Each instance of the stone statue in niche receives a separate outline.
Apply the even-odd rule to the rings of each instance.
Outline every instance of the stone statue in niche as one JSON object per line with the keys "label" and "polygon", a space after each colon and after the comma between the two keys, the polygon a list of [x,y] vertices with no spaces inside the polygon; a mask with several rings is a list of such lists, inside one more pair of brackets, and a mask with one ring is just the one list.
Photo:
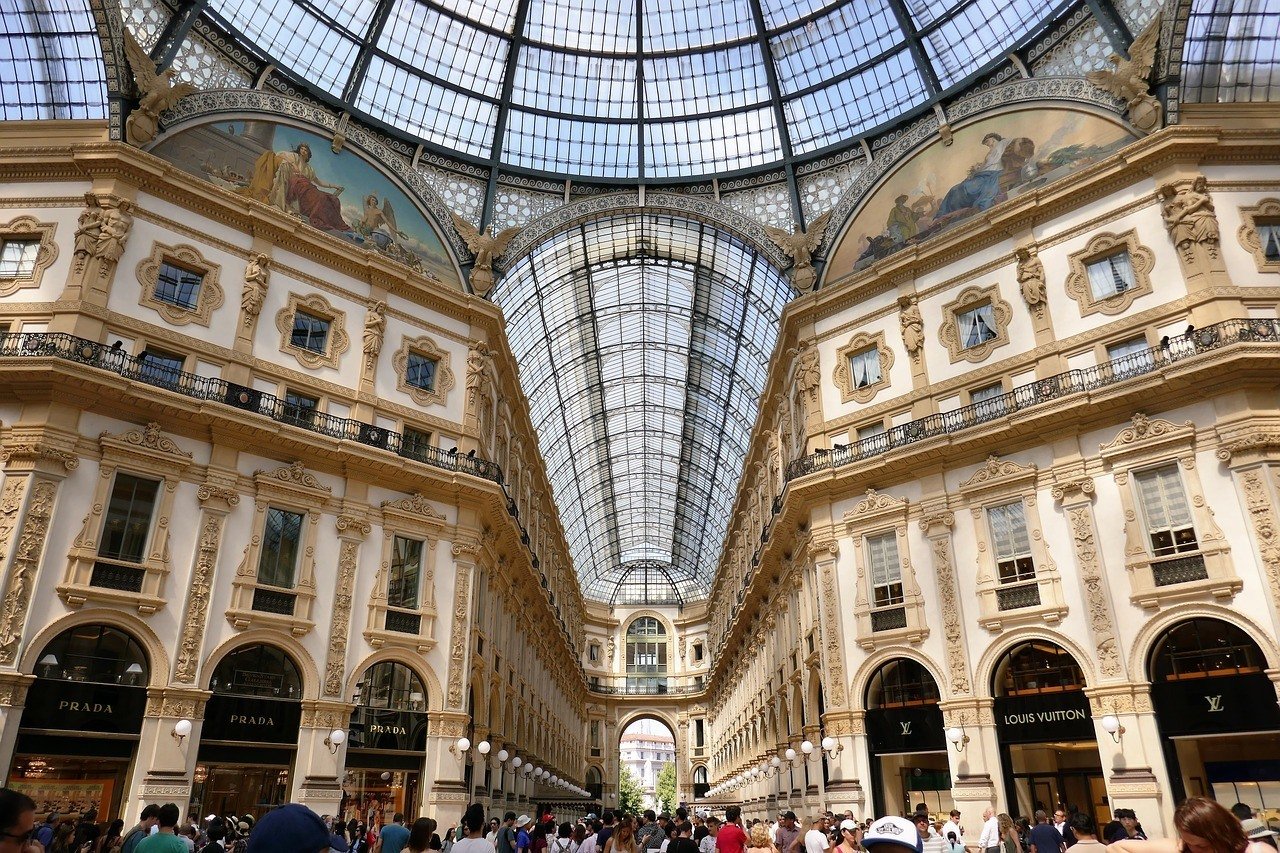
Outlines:
{"label": "stone statue in niche", "polygon": [[1017,265],[1016,275],[1021,294],[1028,307],[1038,315],[1043,309],[1046,299],[1045,271],[1034,246],[1023,246],[1015,250]]}
{"label": "stone statue in niche", "polygon": [[123,32],[125,44],[125,52],[140,98],[138,107],[132,111],[125,125],[126,140],[134,146],[141,147],[152,141],[158,133],[160,114],[171,108],[181,99],[197,91],[197,87],[185,82],[173,84],[174,69],[168,69],[159,73],[147,52],[137,41],[127,27]]}
{"label": "stone statue in niche", "polygon": [[241,307],[245,317],[244,322],[246,327],[252,324],[253,319],[259,315],[264,301],[268,286],[268,270],[269,260],[265,254],[259,253],[252,256],[246,266],[244,278],[244,285],[241,296]]}
{"label": "stone statue in niche", "polygon": [[370,304],[364,327],[362,346],[367,365],[372,365],[381,350],[386,321],[385,316],[386,303],[382,301]]}
{"label": "stone statue in niche", "polygon": [[794,262],[790,274],[793,287],[797,292],[803,293],[812,290],[816,282],[816,272],[813,267],[812,255],[821,243],[831,216],[830,210],[815,218],[807,229],[797,228],[793,233],[776,227],[764,226],[769,238]]}
{"label": "stone statue in niche", "polygon": [[1158,197],[1161,203],[1164,222],[1171,239],[1187,263],[1194,263],[1194,248],[1198,245],[1206,247],[1210,258],[1216,258],[1220,241],[1220,232],[1213,203],[1208,191],[1205,177],[1201,175],[1194,178],[1189,184],[1185,182],[1165,184],[1158,189]]}
{"label": "stone statue in niche", "polygon": [[914,359],[918,356],[924,341],[923,322],[916,296],[899,299],[900,309],[900,325],[904,346]]}

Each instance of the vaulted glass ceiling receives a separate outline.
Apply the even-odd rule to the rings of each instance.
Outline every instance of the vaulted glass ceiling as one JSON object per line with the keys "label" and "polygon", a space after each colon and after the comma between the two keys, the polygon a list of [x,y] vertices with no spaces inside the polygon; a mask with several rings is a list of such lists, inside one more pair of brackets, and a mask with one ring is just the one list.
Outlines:
{"label": "vaulted glass ceiling", "polygon": [[631,214],[580,224],[552,238],[510,269],[493,294],[506,313],[509,337],[584,596],[613,603],[676,603],[705,598],[720,555],[783,306],[790,296],[789,286],[769,264],[740,239],[701,223],[667,216]]}
{"label": "vaulted glass ceiling", "polygon": [[470,157],[519,169],[590,178],[667,180],[761,168],[794,157],[807,157],[891,122],[1002,59],[1056,10],[1040,0],[630,0],[606,3],[572,0],[209,0],[210,13],[298,80],[386,125]]}

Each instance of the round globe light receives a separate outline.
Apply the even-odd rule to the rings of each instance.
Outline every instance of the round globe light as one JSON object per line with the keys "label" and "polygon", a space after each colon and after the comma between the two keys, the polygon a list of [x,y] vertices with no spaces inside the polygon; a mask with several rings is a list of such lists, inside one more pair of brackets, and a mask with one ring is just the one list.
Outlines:
{"label": "round globe light", "polygon": [[183,718],[176,722],[173,730],[174,734],[180,738],[184,738],[190,735],[193,725],[191,720]]}
{"label": "round globe light", "polygon": [[511,765],[513,769],[519,769],[524,761],[518,756],[513,756],[511,759]]}
{"label": "round globe light", "polygon": [[781,764],[781,759],[775,754],[770,761],[770,765],[775,769],[779,768]]}
{"label": "round globe light", "polygon": [[347,734],[345,730],[335,729],[330,732],[329,739],[334,746],[338,746],[345,742]]}
{"label": "round globe light", "polygon": [[821,744],[823,750],[828,752],[833,750],[837,747],[837,742],[835,738],[831,736],[827,736],[822,739]]}
{"label": "round globe light", "polygon": [[477,751],[482,755],[488,755],[492,748],[490,743],[487,741],[481,741],[477,746]]}
{"label": "round globe light", "polygon": [[964,736],[964,733],[962,729],[958,727],[951,727],[946,730],[945,735],[947,741],[953,744],[957,744],[961,742]]}
{"label": "round globe light", "polygon": [[508,751],[504,749],[500,749],[496,754],[496,757],[499,762],[506,762],[509,757]]}
{"label": "round globe light", "polygon": [[459,752],[465,753],[470,749],[471,743],[469,739],[465,737],[460,737],[456,743],[456,747]]}
{"label": "round globe light", "polygon": [[792,748],[788,748],[785,752],[785,756],[786,760],[790,762],[795,760],[797,757],[796,751]]}
{"label": "round globe light", "polygon": [[810,755],[814,750],[814,744],[808,740],[804,740],[801,745],[801,752],[806,755]]}

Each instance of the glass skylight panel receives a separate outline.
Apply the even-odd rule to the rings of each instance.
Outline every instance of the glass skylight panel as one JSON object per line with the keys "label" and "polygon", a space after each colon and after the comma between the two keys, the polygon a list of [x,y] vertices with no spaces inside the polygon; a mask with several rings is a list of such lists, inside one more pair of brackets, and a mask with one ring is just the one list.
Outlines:
{"label": "glass skylight panel", "polygon": [[565,173],[617,179],[638,177],[636,138],[636,125],[628,123],[615,124],[555,118],[512,108],[509,113],[507,130],[503,149],[505,161],[513,165],[545,172]]}
{"label": "glass skylight panel", "polygon": [[841,5],[839,1],[834,3],[829,0],[761,0],[761,4],[767,29],[772,31],[786,26],[791,23],[814,14],[826,8]]}
{"label": "glass skylight panel", "polygon": [[829,80],[876,58],[904,42],[891,10],[883,0],[869,0],[865,3],[844,5],[819,18],[771,37],[770,48],[777,68],[780,88],[784,96]]}
{"label": "glass skylight panel", "polygon": [[1008,52],[1010,46],[1031,31],[1044,14],[1044,6],[1034,0],[972,0],[957,10],[935,29],[930,30],[923,39],[927,54],[932,61],[942,86],[948,87],[980,69],[993,59]]}
{"label": "glass skylight panel", "polygon": [[738,0],[667,0],[662,3],[646,3],[644,9],[644,48],[646,53],[651,53],[700,47],[754,38],[755,27],[745,4]]}
{"label": "glass skylight panel", "polygon": [[766,71],[760,60],[759,46],[754,43],[720,50],[645,58],[644,82],[645,116],[648,121],[697,115],[758,106],[769,102],[770,96]]}
{"label": "glass skylight panel", "polygon": [[318,11],[320,15],[330,20],[340,28],[358,36],[364,33],[377,8],[376,0],[308,0],[309,4]]}
{"label": "glass skylight panel", "polygon": [[346,34],[295,0],[279,0],[269,3],[248,3],[231,0],[211,0],[211,7],[232,26],[293,74],[333,95],[341,95],[358,48],[355,38],[364,34]]}
{"label": "glass skylight panel", "polygon": [[97,27],[85,0],[46,0],[37,6],[4,3],[0,8],[0,120],[101,119],[107,116],[105,76]]}
{"label": "glass skylight panel", "polygon": [[887,58],[885,62],[874,66],[855,76],[785,102],[794,152],[802,154],[823,148],[877,127],[925,100],[927,95],[917,69],[909,53],[905,50]]}
{"label": "glass skylight panel", "polygon": [[586,0],[530,0],[525,34],[530,41],[549,46],[557,46],[584,52],[634,55],[637,47],[635,14],[636,4],[631,2],[597,3]]}
{"label": "glass skylight panel", "polygon": [[513,102],[527,108],[576,115],[584,117],[636,118],[636,60],[629,58],[615,58],[575,54],[529,46],[522,50],[517,63],[513,84]]}
{"label": "glass skylight panel", "polygon": [[438,78],[466,91],[497,100],[501,94],[503,73],[510,42],[413,0],[398,0],[380,36],[378,49],[387,56],[400,61],[410,70]]}
{"label": "glass skylight panel", "polygon": [[646,174],[655,178],[669,178],[681,175],[734,171],[760,165],[777,159],[781,154],[773,107],[768,107],[706,118],[646,124]]}
{"label": "glass skylight panel", "polygon": [[438,5],[468,19],[483,23],[487,26],[509,33],[513,31],[515,11],[517,0],[432,0]]}
{"label": "glass skylight panel", "polygon": [[1280,0],[1267,0],[1246,4],[1227,4],[1205,0],[1193,0],[1187,27],[1182,69],[1183,100],[1188,102],[1217,103],[1280,100],[1280,48],[1277,43],[1280,31]]}
{"label": "glass skylight panel", "polygon": [[375,55],[370,60],[368,74],[355,105],[378,119],[405,129],[414,136],[474,156],[488,156],[491,152],[497,109],[496,104],[478,99],[432,82],[388,62]]}

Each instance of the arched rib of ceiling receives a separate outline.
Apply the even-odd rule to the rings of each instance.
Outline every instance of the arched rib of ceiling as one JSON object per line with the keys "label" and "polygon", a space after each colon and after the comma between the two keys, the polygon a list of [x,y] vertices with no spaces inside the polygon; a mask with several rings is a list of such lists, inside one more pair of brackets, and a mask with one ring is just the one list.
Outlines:
{"label": "arched rib of ceiling", "polygon": [[783,277],[742,239],[702,222],[656,213],[629,213],[579,223],[549,238],[508,270],[492,296],[506,314],[509,338],[584,596],[611,603],[683,603],[705,597],[721,551],[782,310],[792,292]]}

